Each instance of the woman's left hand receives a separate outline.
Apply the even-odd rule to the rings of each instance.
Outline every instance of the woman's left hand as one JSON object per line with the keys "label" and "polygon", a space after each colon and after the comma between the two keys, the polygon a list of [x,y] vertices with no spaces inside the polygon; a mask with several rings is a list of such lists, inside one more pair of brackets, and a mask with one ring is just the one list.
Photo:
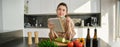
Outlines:
{"label": "woman's left hand", "polygon": [[66,20],[67,24],[70,23],[71,19],[70,17],[66,17]]}
{"label": "woman's left hand", "polygon": [[70,17],[66,17],[66,24],[68,29],[66,30],[70,32],[71,32],[71,26],[72,28],[71,24],[72,22]]}

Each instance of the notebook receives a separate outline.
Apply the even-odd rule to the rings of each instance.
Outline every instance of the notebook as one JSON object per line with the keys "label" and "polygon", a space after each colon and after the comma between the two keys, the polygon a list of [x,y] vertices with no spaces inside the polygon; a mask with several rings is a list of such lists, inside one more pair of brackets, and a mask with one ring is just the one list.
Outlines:
{"label": "notebook", "polygon": [[57,32],[65,32],[64,27],[62,25],[61,19],[59,18],[50,18],[47,20],[51,22],[55,25],[54,26],[53,30]]}

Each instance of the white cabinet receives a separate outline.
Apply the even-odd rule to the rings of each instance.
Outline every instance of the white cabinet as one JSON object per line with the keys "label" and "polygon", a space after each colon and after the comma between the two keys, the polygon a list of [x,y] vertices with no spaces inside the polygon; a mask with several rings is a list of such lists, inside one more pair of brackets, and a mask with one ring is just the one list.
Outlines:
{"label": "white cabinet", "polygon": [[55,13],[56,10],[54,6],[55,6],[54,3],[55,5],[55,1],[53,0],[29,0],[28,7],[29,7],[28,10],[28,14],[42,14],[51,13]]}
{"label": "white cabinet", "polygon": [[70,3],[70,13],[100,13],[100,0],[71,0],[69,1]]}
{"label": "white cabinet", "polygon": [[65,2],[68,6],[69,13],[100,13],[100,0],[27,0],[29,1],[28,5],[29,9],[28,7],[29,11],[27,12],[30,14],[45,14],[56,13],[56,9],[58,4],[61,2]]}
{"label": "white cabinet", "polygon": [[27,0],[29,1],[28,6],[29,7],[28,10],[28,14],[43,14],[56,13],[56,10],[57,6],[60,2],[64,2],[68,4],[70,2],[67,0]]}
{"label": "white cabinet", "polygon": [[41,2],[40,4],[41,0],[28,0],[28,13],[31,14],[39,14],[41,10],[41,5],[40,7]]}

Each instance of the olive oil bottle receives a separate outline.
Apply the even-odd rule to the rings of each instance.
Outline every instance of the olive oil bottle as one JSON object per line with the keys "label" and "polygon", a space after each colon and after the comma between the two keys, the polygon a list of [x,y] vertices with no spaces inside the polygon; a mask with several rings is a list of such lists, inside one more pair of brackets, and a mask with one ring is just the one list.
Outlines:
{"label": "olive oil bottle", "polygon": [[98,47],[98,43],[97,36],[97,29],[95,27],[94,32],[94,34],[92,42],[92,46],[94,47]]}
{"label": "olive oil bottle", "polygon": [[89,23],[88,22],[88,26],[86,39],[86,47],[90,47],[91,46],[91,42],[90,35]]}

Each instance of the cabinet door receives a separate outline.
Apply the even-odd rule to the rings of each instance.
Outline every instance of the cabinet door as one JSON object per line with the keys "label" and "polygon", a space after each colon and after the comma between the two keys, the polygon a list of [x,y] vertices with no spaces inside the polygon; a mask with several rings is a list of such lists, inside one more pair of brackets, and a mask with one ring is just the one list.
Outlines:
{"label": "cabinet door", "polygon": [[70,4],[69,6],[69,0],[29,0],[28,6],[29,8],[28,14],[45,14],[56,13],[56,9],[58,4],[61,2],[65,2],[68,6],[69,8]]}
{"label": "cabinet door", "polygon": [[68,1],[70,2],[70,13],[99,13],[100,11],[100,0],[72,0]]}
{"label": "cabinet door", "polygon": [[67,4],[68,8],[68,12],[71,13],[100,13],[100,0],[29,0],[29,1],[28,5],[29,9],[28,13],[31,14],[45,14],[56,13],[56,9],[58,4],[61,2],[65,2]]}
{"label": "cabinet door", "polygon": [[42,14],[56,13],[55,12],[56,10],[54,6],[55,1],[53,0],[40,0],[40,11],[38,11]]}
{"label": "cabinet door", "polygon": [[54,2],[54,0],[29,0],[28,6],[29,8],[28,14],[44,14],[51,13],[55,13]]}
{"label": "cabinet door", "polygon": [[37,14],[38,13],[39,15],[40,7],[39,5],[41,4],[40,1],[40,0],[27,0],[29,1],[28,4],[28,14]]}

